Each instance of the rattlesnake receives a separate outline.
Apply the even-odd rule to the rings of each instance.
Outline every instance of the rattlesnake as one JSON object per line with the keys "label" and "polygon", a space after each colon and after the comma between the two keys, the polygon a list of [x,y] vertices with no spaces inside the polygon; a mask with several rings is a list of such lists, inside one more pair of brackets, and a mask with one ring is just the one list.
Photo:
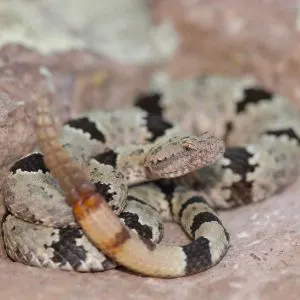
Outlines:
{"label": "rattlesnake", "polygon": [[[220,261],[229,247],[229,235],[212,208],[229,208],[262,200],[279,191],[293,182],[299,173],[300,139],[300,119],[287,100],[264,89],[252,78],[229,78],[209,76],[172,82],[161,92],[152,91],[138,98],[133,106],[112,112],[90,112],[70,121],[64,126],[60,140],[65,150],[57,143],[57,136],[46,99],[42,99],[38,110],[37,123],[38,145],[43,154],[36,151],[21,159],[11,167],[5,193],[5,203],[8,212],[2,224],[5,249],[13,260],[36,266],[42,266],[87,272],[113,268],[118,263],[141,274],[162,277],[175,277],[192,274],[207,269]],[[162,238],[162,224],[159,216],[177,221],[194,241],[188,245],[176,246],[156,244]],[[134,230],[128,231],[112,213],[111,208],[121,217],[123,223]],[[77,165],[72,164],[66,153],[70,154]],[[71,207],[65,203],[63,190]],[[97,248],[101,249],[110,259],[100,253]],[[225,150],[220,137],[227,143]],[[73,219],[72,212],[80,226]],[[50,175],[49,168],[56,179]],[[127,190],[127,184],[133,185]]]}

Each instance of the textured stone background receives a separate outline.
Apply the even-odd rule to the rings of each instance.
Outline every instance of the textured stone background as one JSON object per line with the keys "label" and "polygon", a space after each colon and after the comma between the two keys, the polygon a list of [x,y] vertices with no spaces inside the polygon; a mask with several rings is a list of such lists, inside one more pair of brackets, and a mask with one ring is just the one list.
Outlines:
{"label": "textured stone background", "polygon": [[[34,144],[33,122],[35,102],[39,93],[55,88],[53,100],[54,111],[59,120],[63,121],[79,112],[95,107],[111,108],[129,103],[136,92],[147,88],[153,75],[166,73],[172,78],[182,78],[208,72],[231,74],[253,73],[267,86],[289,97],[294,106],[300,108],[299,69],[300,37],[299,1],[265,0],[224,0],[220,1],[188,0],[112,0],[108,1],[76,0],[1,0],[0,6],[0,183],[5,181],[5,172],[13,161],[30,150]],[[32,268],[11,262],[2,251],[0,255],[0,299],[200,299],[283,299],[300,299],[300,237],[299,202],[300,184],[299,180],[286,191],[262,203],[222,213],[221,216],[232,235],[232,247],[223,261],[213,269],[192,277],[170,280],[144,278],[118,270],[95,274],[78,274]],[[177,243],[185,240],[180,230],[174,225],[167,224],[167,241]],[[47,67],[49,76],[43,76]]]}

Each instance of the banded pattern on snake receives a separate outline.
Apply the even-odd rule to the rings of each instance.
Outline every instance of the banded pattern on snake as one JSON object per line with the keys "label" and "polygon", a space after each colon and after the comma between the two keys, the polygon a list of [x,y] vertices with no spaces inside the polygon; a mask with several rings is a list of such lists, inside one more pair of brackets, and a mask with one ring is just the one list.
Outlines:
{"label": "banded pattern on snake", "polygon": [[[287,100],[264,89],[251,78],[238,79],[213,76],[170,83],[162,93],[151,92],[139,98],[132,107],[112,112],[92,112],[71,120],[64,126],[60,140],[64,148],[59,145],[58,138],[46,99],[42,100],[38,109],[37,124],[38,144],[43,155],[37,151],[21,159],[11,167],[5,200],[5,204],[9,212],[2,223],[6,251],[13,260],[32,265],[82,271],[98,271],[116,267],[116,262],[141,274],[160,277],[175,277],[193,274],[213,266],[221,260],[229,245],[229,235],[212,208],[228,208],[262,200],[288,186],[297,176],[299,171],[300,135],[299,115],[290,107]],[[179,222],[193,242],[183,246],[170,246],[158,244],[162,236],[162,222],[159,216]],[[111,208],[121,217],[122,222],[113,214]],[[221,138],[227,143],[225,150]],[[67,199],[69,206],[64,202],[64,194]],[[73,220],[73,215],[81,227]],[[96,249],[101,249],[105,257]]]}

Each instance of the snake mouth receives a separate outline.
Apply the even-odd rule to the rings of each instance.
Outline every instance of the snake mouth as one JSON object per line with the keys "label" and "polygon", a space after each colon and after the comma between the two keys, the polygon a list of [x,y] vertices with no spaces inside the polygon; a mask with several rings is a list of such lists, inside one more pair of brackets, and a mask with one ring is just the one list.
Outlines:
{"label": "snake mouth", "polygon": [[221,158],[225,150],[225,146],[222,140],[206,133],[198,137],[194,136],[177,137],[173,138],[167,142],[152,149],[151,150],[145,160],[145,165],[149,177],[154,178],[172,178],[182,176],[211,164]]}

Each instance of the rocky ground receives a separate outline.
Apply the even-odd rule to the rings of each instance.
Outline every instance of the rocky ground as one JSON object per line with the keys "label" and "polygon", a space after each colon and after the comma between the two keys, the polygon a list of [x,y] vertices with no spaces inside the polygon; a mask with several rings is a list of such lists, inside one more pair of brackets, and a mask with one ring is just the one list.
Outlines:
{"label": "rocky ground", "polygon": [[[163,0],[158,1],[124,0],[99,1],[59,0],[1,0],[0,8],[0,181],[5,183],[5,173],[14,160],[31,150],[34,144],[33,124],[35,102],[39,93],[54,87],[54,110],[59,120],[63,121],[81,111],[97,107],[111,108],[129,103],[136,93],[147,88],[153,74],[167,73],[171,78],[183,78],[205,73],[237,74],[252,73],[266,86],[289,97],[295,108],[300,108],[300,90],[298,85],[300,72],[299,1],[263,0],[258,1],[236,0],[211,1]],[[299,181],[281,194],[262,203],[220,213],[232,236],[232,246],[223,261],[214,268],[201,274],[186,278],[167,280],[140,277],[118,270],[95,274],[78,274],[33,268],[11,262],[2,250],[0,254],[0,299],[135,299],[250,299],[299,299],[300,289],[300,232],[299,203],[300,185]],[[184,241],[184,237],[175,225],[167,224],[166,241],[174,242]],[[45,80],[45,72],[51,76],[51,80]]]}

